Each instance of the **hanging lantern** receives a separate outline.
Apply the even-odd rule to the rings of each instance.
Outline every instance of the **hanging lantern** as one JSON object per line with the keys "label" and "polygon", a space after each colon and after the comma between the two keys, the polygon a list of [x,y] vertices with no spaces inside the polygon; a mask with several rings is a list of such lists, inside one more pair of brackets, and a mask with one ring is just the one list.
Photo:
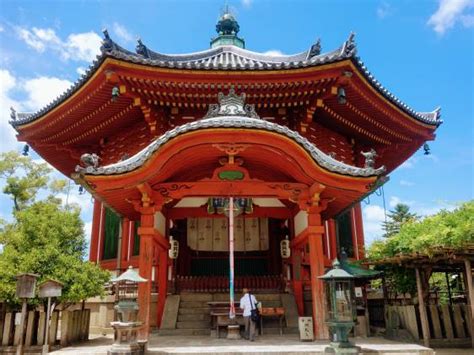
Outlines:
{"label": "hanging lantern", "polygon": [[286,259],[290,257],[291,255],[290,241],[287,239],[285,239],[280,242],[280,253],[282,258]]}
{"label": "hanging lantern", "polygon": [[179,242],[176,240],[171,237],[173,236],[170,236],[170,242],[169,240],[170,246],[170,250],[169,248],[168,254],[170,259],[177,259],[177,258],[179,254]]}

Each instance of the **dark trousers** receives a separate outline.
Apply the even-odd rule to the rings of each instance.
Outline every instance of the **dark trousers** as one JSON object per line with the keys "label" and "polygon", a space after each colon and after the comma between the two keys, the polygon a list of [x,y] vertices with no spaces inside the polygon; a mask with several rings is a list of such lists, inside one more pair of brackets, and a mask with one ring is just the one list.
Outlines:
{"label": "dark trousers", "polygon": [[245,337],[250,340],[254,340],[255,338],[256,326],[255,322],[252,321],[250,316],[244,316],[245,332]]}

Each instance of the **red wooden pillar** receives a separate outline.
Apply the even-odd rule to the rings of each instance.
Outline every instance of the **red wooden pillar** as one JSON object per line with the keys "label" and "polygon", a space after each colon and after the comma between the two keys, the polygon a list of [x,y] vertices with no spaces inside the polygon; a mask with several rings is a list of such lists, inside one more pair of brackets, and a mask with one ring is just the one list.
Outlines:
{"label": "red wooden pillar", "polygon": [[362,209],[361,208],[360,203],[358,203],[354,206],[353,211],[354,219],[356,235],[356,241],[358,246],[359,256],[358,254],[358,259],[363,259],[365,256],[365,241],[363,227]]}
{"label": "red wooden pillar", "polygon": [[292,265],[293,289],[295,300],[297,307],[299,316],[304,316],[304,304],[303,285],[301,271],[301,252],[300,248],[296,247],[297,248],[292,248]]}
{"label": "red wooden pillar", "polygon": [[90,248],[89,261],[93,262],[97,262],[98,254],[98,247],[100,235],[101,215],[101,211],[102,205],[100,201],[94,200],[93,214],[91,235]]}
{"label": "red wooden pillar", "polygon": [[160,247],[158,252],[159,254],[158,277],[158,289],[157,312],[157,327],[160,328],[162,319],[167,293],[167,287],[168,281],[167,283],[168,263],[168,251]]}
{"label": "red wooden pillar", "polygon": [[139,320],[143,322],[143,326],[140,331],[139,336],[141,340],[147,340],[150,329],[150,307],[152,283],[152,272],[154,249],[154,217],[155,207],[143,207],[140,209],[141,215],[141,225],[138,231],[140,238],[139,269],[140,276],[148,280],[147,281],[139,284],[138,293],[139,316]]}
{"label": "red wooden pillar", "polygon": [[313,312],[314,334],[316,339],[328,339],[328,331],[325,322],[325,316],[324,293],[323,282],[317,277],[324,275],[325,270],[324,265],[323,244],[322,240],[324,233],[324,228],[321,221],[320,210],[318,207],[308,208],[308,238],[311,280],[312,308]]}
{"label": "red wooden pillar", "polygon": [[334,219],[329,219],[331,220],[328,220],[330,248],[330,255],[329,259],[332,260],[337,257],[337,249],[338,251],[337,245],[336,224]]}

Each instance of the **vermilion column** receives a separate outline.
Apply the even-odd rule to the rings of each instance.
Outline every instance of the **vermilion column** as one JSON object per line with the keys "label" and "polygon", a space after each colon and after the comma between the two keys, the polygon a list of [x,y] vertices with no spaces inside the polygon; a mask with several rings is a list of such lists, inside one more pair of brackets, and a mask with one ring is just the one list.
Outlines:
{"label": "vermilion column", "polygon": [[101,214],[101,202],[97,200],[94,200],[93,214],[92,225],[91,235],[89,260],[92,262],[97,262],[98,253],[97,253],[100,234]]}
{"label": "vermilion column", "polygon": [[300,248],[292,248],[292,254],[291,259],[292,257],[293,286],[293,290],[295,299],[297,306],[299,316],[304,316],[304,306],[303,287],[301,271],[301,252]]}
{"label": "vermilion column", "polygon": [[164,308],[166,300],[167,290],[167,283],[168,261],[168,251],[160,248],[159,252],[158,279],[158,289],[157,312],[157,327],[160,328],[161,324]]}
{"label": "vermilion column", "polygon": [[329,259],[331,260],[337,257],[337,241],[336,228],[336,224],[334,219],[329,219],[328,222],[330,249],[330,255]]}
{"label": "vermilion column", "polygon": [[320,209],[316,207],[312,207],[308,209],[308,241],[310,256],[311,287],[314,330],[315,339],[328,339],[328,332],[325,323],[325,316],[324,293],[323,282],[318,277],[325,274],[324,263],[323,244],[322,240],[324,233],[324,228],[322,224],[320,213]]}
{"label": "vermilion column", "polygon": [[363,228],[363,224],[362,211],[360,203],[357,203],[354,207],[353,212],[354,210],[354,218],[356,230],[359,255],[359,259],[363,259],[365,256],[365,241]]}
{"label": "vermilion column", "polygon": [[139,315],[139,320],[143,322],[143,326],[140,331],[139,338],[145,341],[148,337],[150,326],[150,309],[152,278],[152,272],[154,249],[154,217],[155,207],[142,207],[140,211],[141,213],[141,225],[138,231],[140,238],[139,269],[140,276],[148,280],[147,281],[139,284],[138,293]]}

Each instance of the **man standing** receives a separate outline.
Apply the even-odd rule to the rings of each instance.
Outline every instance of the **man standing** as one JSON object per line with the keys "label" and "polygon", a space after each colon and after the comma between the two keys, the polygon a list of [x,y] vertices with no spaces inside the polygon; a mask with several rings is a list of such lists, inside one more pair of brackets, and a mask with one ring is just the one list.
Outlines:
{"label": "man standing", "polygon": [[243,314],[245,326],[245,331],[244,338],[251,341],[255,341],[255,331],[256,325],[251,319],[251,310],[256,308],[257,301],[254,295],[250,294],[248,288],[243,288],[243,295],[240,301],[240,308],[243,309]]}

